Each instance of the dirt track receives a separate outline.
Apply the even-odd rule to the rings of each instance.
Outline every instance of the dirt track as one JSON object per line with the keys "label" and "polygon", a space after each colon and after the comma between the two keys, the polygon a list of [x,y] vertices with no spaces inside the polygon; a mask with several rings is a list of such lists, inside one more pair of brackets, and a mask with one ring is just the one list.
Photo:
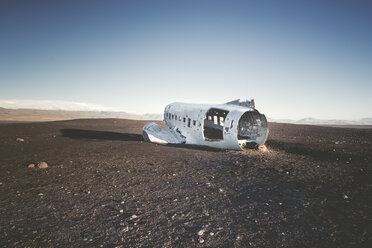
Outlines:
{"label": "dirt track", "polygon": [[[270,123],[270,134],[267,143],[268,151],[246,150],[242,152],[155,145],[142,141],[141,129],[146,122],[114,119],[100,119],[37,123],[0,123],[0,247],[7,247],[162,247],[367,247],[371,241],[371,201],[372,129],[355,129]],[[49,165],[48,169],[28,168],[28,163],[46,161]],[[22,137],[24,141],[15,141]]]}

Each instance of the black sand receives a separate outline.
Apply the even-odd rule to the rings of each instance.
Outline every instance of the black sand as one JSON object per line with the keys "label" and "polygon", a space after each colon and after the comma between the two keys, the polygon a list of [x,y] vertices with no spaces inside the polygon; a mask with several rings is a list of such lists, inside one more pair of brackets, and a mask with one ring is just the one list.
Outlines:
{"label": "black sand", "polygon": [[[341,128],[283,124],[270,124],[270,134],[267,143],[268,151],[246,150],[242,152],[157,145],[142,141],[141,129],[146,122],[114,119],[100,119],[37,123],[1,123],[0,129],[0,247],[223,247],[367,247],[371,242],[371,201],[372,129]],[[44,169],[26,167],[30,162],[46,161],[50,167]],[[15,141],[21,137],[24,141]]]}

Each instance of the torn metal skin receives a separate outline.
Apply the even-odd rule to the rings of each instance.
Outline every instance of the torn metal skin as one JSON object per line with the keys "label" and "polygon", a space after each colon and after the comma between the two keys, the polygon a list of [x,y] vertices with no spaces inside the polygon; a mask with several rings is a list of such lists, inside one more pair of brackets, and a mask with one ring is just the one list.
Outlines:
{"label": "torn metal skin", "polygon": [[254,100],[241,101],[240,99],[223,104],[211,105],[199,104],[181,103],[177,102],[167,105],[164,112],[164,120],[169,129],[162,129],[155,123],[151,122],[146,124],[143,129],[143,136],[146,141],[162,144],[185,144],[205,146],[221,149],[241,150],[246,147],[253,148],[263,145],[267,138],[268,134],[268,126],[266,117],[258,112],[255,108]]}

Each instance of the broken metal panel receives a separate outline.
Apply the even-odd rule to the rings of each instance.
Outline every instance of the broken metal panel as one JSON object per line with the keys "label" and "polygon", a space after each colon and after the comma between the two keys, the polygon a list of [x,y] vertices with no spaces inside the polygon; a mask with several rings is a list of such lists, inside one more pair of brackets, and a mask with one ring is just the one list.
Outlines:
{"label": "broken metal panel", "polygon": [[156,123],[150,123],[146,124],[143,130],[143,135],[146,140],[158,143],[167,143],[178,144],[183,143],[195,145],[209,146],[221,149],[230,149],[239,150],[251,144],[262,145],[266,140],[268,133],[267,121],[264,115],[260,114],[254,107],[254,101],[244,101],[236,100],[225,104],[213,105],[178,103],[173,103],[166,106],[164,113],[164,120],[166,124],[170,129],[162,130]]}
{"label": "broken metal panel", "polygon": [[148,141],[161,144],[180,144],[185,143],[185,138],[179,133],[174,130],[170,129],[161,129],[156,123],[150,122],[145,125],[143,129],[143,136],[145,141]]}
{"label": "broken metal panel", "polygon": [[254,99],[252,99],[249,101],[248,99],[244,101],[240,100],[242,99],[239,99],[225,103],[227,104],[241,106],[249,108],[255,109],[255,104]]}

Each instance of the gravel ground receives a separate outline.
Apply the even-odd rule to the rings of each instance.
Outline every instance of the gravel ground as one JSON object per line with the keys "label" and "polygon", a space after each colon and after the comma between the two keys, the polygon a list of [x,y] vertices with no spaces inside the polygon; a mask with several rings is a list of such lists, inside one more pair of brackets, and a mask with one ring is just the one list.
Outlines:
{"label": "gravel ground", "polygon": [[[270,123],[270,132],[266,150],[222,151],[205,148],[154,145],[143,141],[141,131],[146,122],[117,119],[92,119],[37,123],[0,123],[0,247],[370,247],[372,226],[371,201],[372,129],[342,128]],[[48,168],[38,168],[38,162],[48,163]],[[35,168],[27,167],[34,162]]]}

